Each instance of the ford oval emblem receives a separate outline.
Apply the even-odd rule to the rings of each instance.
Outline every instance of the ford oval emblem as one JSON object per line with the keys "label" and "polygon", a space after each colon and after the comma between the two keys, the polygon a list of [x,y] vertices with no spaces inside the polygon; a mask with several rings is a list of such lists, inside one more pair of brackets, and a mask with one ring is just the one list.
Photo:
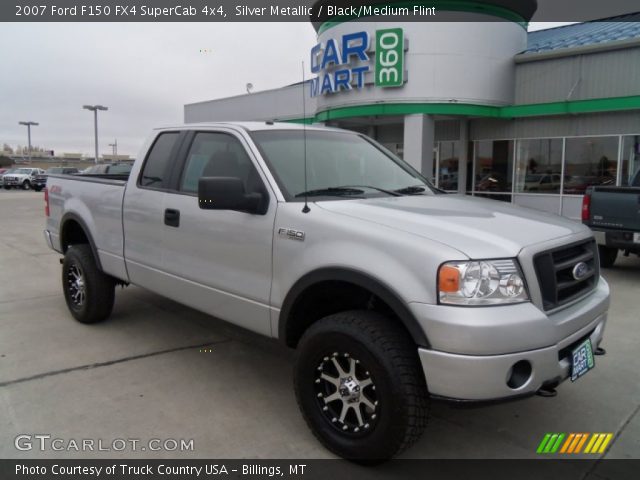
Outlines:
{"label": "ford oval emblem", "polygon": [[587,275],[589,271],[589,269],[588,265],[584,262],[578,262],[573,268],[572,272],[574,279],[579,281],[580,280],[584,279]]}

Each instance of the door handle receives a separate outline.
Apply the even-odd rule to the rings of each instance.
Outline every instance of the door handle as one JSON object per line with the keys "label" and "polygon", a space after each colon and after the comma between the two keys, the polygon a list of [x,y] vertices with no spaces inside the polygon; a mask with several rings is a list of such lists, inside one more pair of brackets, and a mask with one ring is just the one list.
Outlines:
{"label": "door handle", "polygon": [[164,221],[165,225],[175,227],[179,227],[180,221],[180,211],[175,209],[165,209],[164,216]]}

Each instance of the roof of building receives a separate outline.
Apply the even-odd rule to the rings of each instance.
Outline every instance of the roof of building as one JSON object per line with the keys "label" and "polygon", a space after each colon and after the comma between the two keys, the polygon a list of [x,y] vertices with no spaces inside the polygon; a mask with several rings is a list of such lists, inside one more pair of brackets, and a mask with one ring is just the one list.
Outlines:
{"label": "roof of building", "polygon": [[640,38],[640,12],[591,21],[531,32],[528,35],[528,42],[527,49],[522,53],[544,52],[567,48],[601,44],[616,41]]}

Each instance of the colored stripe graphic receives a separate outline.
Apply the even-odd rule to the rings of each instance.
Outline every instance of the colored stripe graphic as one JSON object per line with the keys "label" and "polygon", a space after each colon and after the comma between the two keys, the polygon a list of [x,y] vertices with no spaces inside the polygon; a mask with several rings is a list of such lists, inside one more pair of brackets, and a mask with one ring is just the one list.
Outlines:
{"label": "colored stripe graphic", "polygon": [[574,433],[570,433],[561,450],[560,453],[564,454],[565,453],[566,453],[569,446],[573,441],[575,437],[576,434]]}
{"label": "colored stripe graphic", "polygon": [[597,434],[593,434],[585,450],[585,453],[590,453],[592,448],[592,447],[597,439]]}
{"label": "colored stripe graphic", "polygon": [[560,446],[562,441],[565,437],[565,435],[564,433],[560,433],[555,443],[552,448],[551,447],[550,453],[556,453]]}
{"label": "colored stripe graphic", "polygon": [[594,433],[592,438],[584,453],[604,453],[614,434],[608,433]]}
{"label": "colored stripe graphic", "polygon": [[600,454],[604,453],[614,437],[612,433],[574,433],[569,434],[561,433],[546,433],[535,451],[539,454],[578,454],[582,453],[591,454]]}
{"label": "colored stripe graphic", "polygon": [[543,438],[536,451],[538,454],[543,453],[545,447],[547,443],[551,436],[550,432],[549,434],[548,432]]}
{"label": "colored stripe graphic", "polygon": [[567,452],[567,453],[571,454],[574,453],[576,448],[578,444],[582,439],[583,434],[578,433],[577,435],[576,433],[574,439]]}
{"label": "colored stripe graphic", "polygon": [[607,447],[611,441],[613,437],[613,435],[612,433],[608,433],[605,438],[601,445],[600,450],[596,453],[600,453],[600,454],[604,453]]}
{"label": "colored stripe graphic", "polygon": [[537,453],[552,454],[557,452],[561,445],[563,440],[567,434],[563,433],[547,433],[543,438],[537,449]]}

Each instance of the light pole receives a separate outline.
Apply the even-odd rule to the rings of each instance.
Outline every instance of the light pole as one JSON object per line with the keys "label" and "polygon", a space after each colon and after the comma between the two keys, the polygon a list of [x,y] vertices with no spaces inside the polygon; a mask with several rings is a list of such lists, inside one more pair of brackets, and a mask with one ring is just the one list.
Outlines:
{"label": "light pole", "polygon": [[83,109],[89,110],[94,112],[94,121],[95,143],[95,163],[98,164],[98,126],[97,113],[99,109],[105,111],[109,108],[101,105],[83,105]]}
{"label": "light pole", "polygon": [[[118,157],[117,156],[117,139],[115,139],[113,144],[109,144],[110,147],[112,147],[114,157]],[[118,160],[115,158],[114,158],[114,160]]]}
{"label": "light pole", "polygon": [[29,159],[29,163],[30,165],[32,160],[31,153],[32,148],[31,145],[31,126],[37,126],[40,124],[39,123],[31,121],[20,121],[18,124],[27,126],[28,132],[28,143]]}

